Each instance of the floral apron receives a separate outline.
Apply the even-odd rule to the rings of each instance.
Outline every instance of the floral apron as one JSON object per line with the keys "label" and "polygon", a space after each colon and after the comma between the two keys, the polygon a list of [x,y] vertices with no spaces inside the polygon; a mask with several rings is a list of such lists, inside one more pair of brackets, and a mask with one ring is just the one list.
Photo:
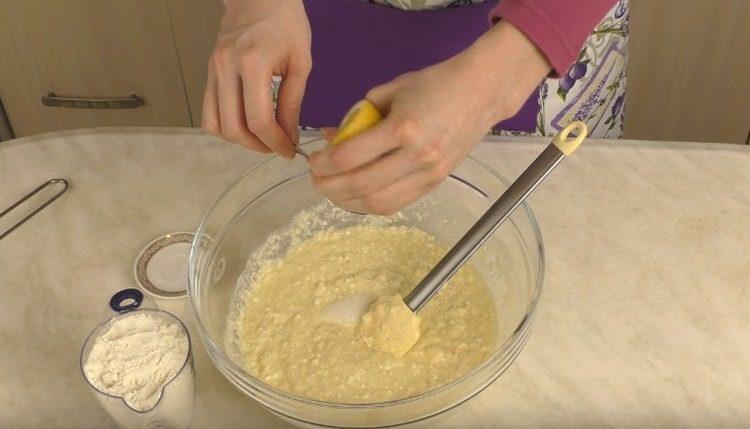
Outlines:
{"label": "floral apron", "polygon": [[[364,96],[368,89],[391,80],[402,73],[418,70],[449,58],[467,47],[488,29],[487,15],[497,1],[448,0],[306,0],[305,5],[312,31],[312,47],[313,65],[302,106],[300,122],[304,128],[313,128],[335,125],[351,105]],[[626,75],[629,0],[620,0],[595,28],[585,43],[576,62],[565,75],[558,79],[547,78],[524,104],[518,114],[494,127],[493,133],[519,135],[553,135],[572,120],[579,119],[587,123],[592,137],[621,138]],[[278,85],[274,86],[274,97],[278,92]]]}

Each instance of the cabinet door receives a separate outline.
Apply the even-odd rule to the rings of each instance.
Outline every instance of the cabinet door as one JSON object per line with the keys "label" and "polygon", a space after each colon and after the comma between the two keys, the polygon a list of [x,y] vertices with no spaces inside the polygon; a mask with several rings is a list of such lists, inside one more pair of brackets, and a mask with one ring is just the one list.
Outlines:
{"label": "cabinet door", "polygon": [[713,1],[691,0],[633,0],[631,6],[627,99],[625,106],[625,138],[746,143],[750,129],[750,33],[747,26],[750,21],[750,0],[717,0]]}
{"label": "cabinet door", "polygon": [[167,0],[169,7],[176,48],[180,59],[187,97],[194,126],[200,126],[202,107],[203,94],[206,82],[208,63],[216,38],[224,8],[222,0]]}
{"label": "cabinet door", "polygon": [[[105,126],[190,126],[191,122],[177,56],[171,31],[166,0],[2,0],[0,6],[0,95],[16,136],[66,129]],[[144,100],[144,105],[133,109],[84,109],[44,106],[40,98],[50,91],[57,95],[85,98],[125,97],[135,94]]]}

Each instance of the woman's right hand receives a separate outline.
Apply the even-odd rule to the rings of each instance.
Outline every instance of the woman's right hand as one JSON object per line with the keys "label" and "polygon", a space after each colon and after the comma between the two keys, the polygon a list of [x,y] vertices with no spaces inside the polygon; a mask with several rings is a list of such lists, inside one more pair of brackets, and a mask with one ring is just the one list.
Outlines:
{"label": "woman's right hand", "polygon": [[[294,158],[294,146],[298,140],[299,113],[307,79],[311,68],[311,35],[309,23],[301,0],[225,0],[226,6],[216,44],[209,62],[207,85],[204,96],[202,127],[212,133],[250,149],[266,153],[273,151],[289,158]],[[282,76],[275,119],[271,96],[272,76]]]}

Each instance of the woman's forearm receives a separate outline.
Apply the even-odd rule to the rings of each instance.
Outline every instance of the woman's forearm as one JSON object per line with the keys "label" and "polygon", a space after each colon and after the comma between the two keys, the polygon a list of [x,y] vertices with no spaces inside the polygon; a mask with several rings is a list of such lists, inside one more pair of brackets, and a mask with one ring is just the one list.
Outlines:
{"label": "woman's forearm", "polygon": [[501,21],[487,32],[455,59],[464,63],[471,71],[469,79],[475,79],[476,89],[485,93],[476,95],[485,100],[491,107],[489,121],[493,124],[513,116],[521,107],[527,98],[550,71],[552,67],[537,46],[511,23]]}
{"label": "woman's forearm", "polygon": [[549,61],[553,69],[553,75],[560,76],[564,75],[577,58],[582,46],[594,27],[599,22],[609,9],[613,7],[617,0],[503,0],[491,11],[490,18],[493,22],[509,22],[521,31],[536,45]]}

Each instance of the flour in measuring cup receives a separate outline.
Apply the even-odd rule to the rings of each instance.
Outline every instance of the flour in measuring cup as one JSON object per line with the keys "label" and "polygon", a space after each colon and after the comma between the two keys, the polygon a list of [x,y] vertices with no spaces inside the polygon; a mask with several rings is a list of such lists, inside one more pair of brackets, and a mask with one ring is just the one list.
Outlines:
{"label": "flour in measuring cup", "polygon": [[183,327],[179,324],[146,314],[135,313],[114,320],[109,329],[95,341],[84,367],[85,375],[92,385],[102,392],[113,396],[122,397],[129,406],[138,411],[146,411],[154,407],[160,398],[162,389],[182,368],[187,357],[189,342]]}

